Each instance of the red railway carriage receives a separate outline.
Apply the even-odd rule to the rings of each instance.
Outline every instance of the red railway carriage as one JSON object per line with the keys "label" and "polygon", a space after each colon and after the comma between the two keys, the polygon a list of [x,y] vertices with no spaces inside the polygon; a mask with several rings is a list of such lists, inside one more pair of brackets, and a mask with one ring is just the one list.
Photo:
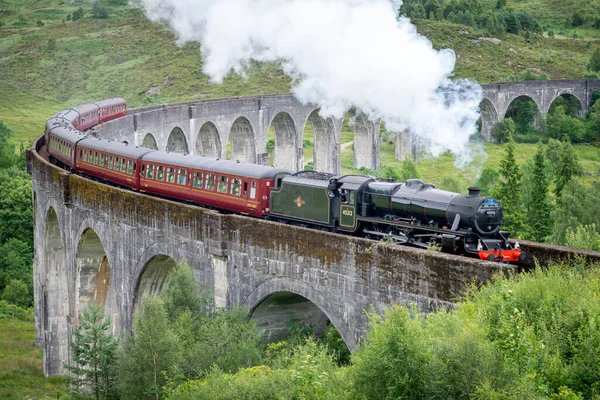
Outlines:
{"label": "red railway carriage", "polygon": [[56,114],[51,118],[51,120],[56,119],[62,120],[64,123],[72,126],[76,129],[77,129],[76,124],[78,125],[78,123],[80,116],[78,112],[72,109],[66,109],[68,110],[63,110]]}
{"label": "red railway carriage", "polygon": [[156,151],[145,155],[142,159],[142,172],[140,178],[140,190],[160,195],[198,203],[202,205],[259,217],[267,216],[269,212],[269,203],[270,189],[278,180],[292,172],[287,170],[247,163],[240,163],[228,160],[219,160],[203,157],[161,152]]}
{"label": "red railway carriage", "polygon": [[126,101],[121,98],[113,98],[111,99],[106,99],[95,103],[99,108],[99,120],[101,123],[117,118],[121,117],[126,115]]}
{"label": "red railway carriage", "polygon": [[70,126],[58,125],[50,130],[47,134],[47,148],[51,157],[65,165],[73,169],[75,168],[75,160],[77,143],[86,138],[86,135]]}
{"label": "red railway carriage", "polygon": [[96,104],[92,103],[87,103],[71,108],[79,114],[79,119],[73,122],[73,126],[77,129],[82,131],[98,124],[99,122],[99,108]]}
{"label": "red railway carriage", "polygon": [[139,159],[148,153],[156,151],[148,148],[132,146],[117,142],[103,140],[92,137],[88,137],[79,142],[77,146],[77,156],[76,169],[81,172],[130,188],[135,189],[139,188],[140,166]]}

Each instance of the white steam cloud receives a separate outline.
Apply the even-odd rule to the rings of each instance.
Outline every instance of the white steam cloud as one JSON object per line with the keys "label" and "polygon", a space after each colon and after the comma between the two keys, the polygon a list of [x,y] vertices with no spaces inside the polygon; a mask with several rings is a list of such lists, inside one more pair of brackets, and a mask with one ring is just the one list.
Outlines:
{"label": "white steam cloud", "polygon": [[417,33],[414,25],[406,18],[397,19],[399,0],[140,0],[150,20],[167,22],[177,34],[178,42],[200,41],[205,71],[213,81],[220,82],[232,69],[242,74],[249,60],[281,62],[285,72],[294,79],[293,93],[302,101],[320,105],[322,116],[342,117],[349,108],[356,107],[373,119],[380,118],[391,131],[400,131],[407,128],[423,143],[427,143],[428,151],[435,157],[448,149],[457,156],[458,163],[464,165],[470,158],[468,139],[476,130],[482,91],[478,84],[466,80],[450,81],[456,59],[453,50],[434,50],[429,40]]}

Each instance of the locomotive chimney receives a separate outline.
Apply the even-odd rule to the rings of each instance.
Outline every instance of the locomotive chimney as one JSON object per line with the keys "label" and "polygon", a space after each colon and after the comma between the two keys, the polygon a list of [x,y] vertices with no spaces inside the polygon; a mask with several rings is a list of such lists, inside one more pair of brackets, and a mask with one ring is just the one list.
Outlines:
{"label": "locomotive chimney", "polygon": [[480,191],[482,190],[478,187],[475,187],[471,186],[473,187],[468,187],[468,195],[473,197],[480,196]]}

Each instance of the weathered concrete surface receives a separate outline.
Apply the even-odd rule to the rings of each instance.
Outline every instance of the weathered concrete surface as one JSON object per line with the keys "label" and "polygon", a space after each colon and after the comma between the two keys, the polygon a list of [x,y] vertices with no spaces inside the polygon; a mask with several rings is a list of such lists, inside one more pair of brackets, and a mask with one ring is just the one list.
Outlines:
{"label": "weathered concrete surface", "polygon": [[[314,130],[314,169],[339,174],[341,170],[340,137],[343,119],[321,118],[315,105],[303,105],[291,94],[250,97],[207,100],[146,107],[128,111],[127,117],[112,121],[96,128],[97,133],[105,138],[158,149],[257,162],[266,162],[266,146],[268,129],[272,126],[275,132],[274,166],[302,170],[305,162],[302,142],[305,126],[310,123]],[[533,99],[542,116],[546,115],[553,101],[561,95],[572,95],[580,101],[580,115],[587,114],[594,91],[600,88],[600,80],[578,80],[510,82],[482,85],[484,98],[481,104],[482,134],[485,140],[491,140],[491,128],[494,123],[503,119],[510,104],[518,97],[525,96]],[[376,170],[380,168],[380,156],[379,123],[368,120],[359,114],[355,119],[354,164],[356,168],[365,167]],[[396,138],[396,159],[402,160],[409,152],[418,162],[421,147],[416,139],[400,133]],[[230,142],[231,154],[225,153]]]}
{"label": "weathered concrete surface", "polygon": [[[44,347],[44,370],[47,375],[58,375],[65,372],[62,365],[69,362],[68,336],[87,302],[94,300],[105,306],[113,317],[115,334],[130,329],[133,310],[143,293],[159,293],[175,260],[182,259],[191,265],[198,284],[214,289],[216,305],[227,307],[244,304],[251,310],[260,310],[259,305],[273,294],[287,292],[302,296],[316,306],[339,331],[350,349],[354,349],[368,325],[363,311],[372,307],[378,310],[393,303],[416,303],[426,311],[439,306],[446,306],[460,295],[463,288],[474,280],[484,282],[497,273],[503,273],[513,267],[357,238],[300,228],[236,215],[226,215],[105,185],[68,173],[46,162],[34,151],[31,158],[35,209],[35,233],[34,285],[37,342]],[[322,321],[317,314],[310,311],[306,319]]]}
{"label": "weathered concrete surface", "polygon": [[[519,240],[518,243],[527,256],[525,260],[520,265],[520,269],[525,270],[533,269],[537,265],[542,266],[546,266],[552,263],[568,261],[581,260],[587,263],[596,263],[600,264],[600,252],[575,249],[566,247]],[[510,240],[514,243],[516,241]]]}

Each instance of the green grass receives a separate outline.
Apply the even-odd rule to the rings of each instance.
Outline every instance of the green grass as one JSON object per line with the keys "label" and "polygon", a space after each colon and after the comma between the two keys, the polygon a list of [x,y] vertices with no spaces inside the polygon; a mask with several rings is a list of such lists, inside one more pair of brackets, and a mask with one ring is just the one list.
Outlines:
{"label": "green grass", "polygon": [[57,398],[57,394],[62,397],[68,390],[68,386],[63,378],[45,378],[43,374],[43,362],[42,349],[35,346],[34,323],[15,320],[0,319],[0,399]]}

